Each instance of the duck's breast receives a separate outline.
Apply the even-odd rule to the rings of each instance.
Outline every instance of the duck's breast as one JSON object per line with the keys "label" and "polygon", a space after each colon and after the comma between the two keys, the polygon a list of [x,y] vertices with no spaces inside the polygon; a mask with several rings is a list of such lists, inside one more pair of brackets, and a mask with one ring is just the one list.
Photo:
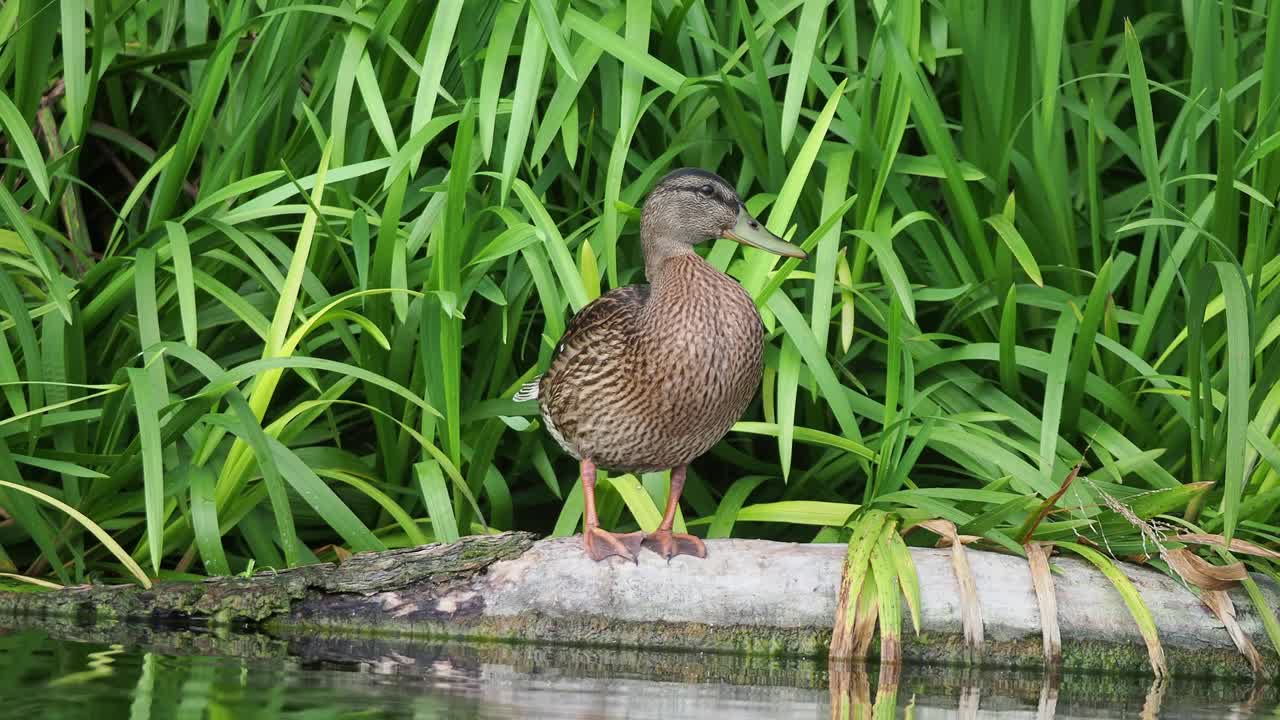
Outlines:
{"label": "duck's breast", "polygon": [[736,282],[693,254],[666,261],[657,287],[635,286],[612,291],[582,310],[570,323],[538,393],[544,422],[556,441],[576,458],[592,458],[603,469],[633,472],[659,470],[685,464],[709,450],[743,414],[759,386],[762,370],[763,326],[749,294]]}
{"label": "duck's breast", "polygon": [[[664,468],[684,464],[709,450],[743,414],[759,386],[762,369],[763,326],[751,298],[737,282],[700,260],[693,262],[676,259],[663,268],[662,286],[647,305],[636,340],[635,376],[644,380],[637,388],[644,401],[636,404],[635,414],[627,418],[627,426],[644,429],[627,442],[623,453],[645,459],[644,468]],[[672,286],[682,289],[679,293],[668,292]]]}

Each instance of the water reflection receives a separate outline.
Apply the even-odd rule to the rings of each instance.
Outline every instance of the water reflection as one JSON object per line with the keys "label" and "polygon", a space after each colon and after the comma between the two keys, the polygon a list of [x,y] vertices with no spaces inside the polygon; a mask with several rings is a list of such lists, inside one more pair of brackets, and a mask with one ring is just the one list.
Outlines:
{"label": "water reflection", "polygon": [[217,719],[294,718],[305,720],[337,718],[620,718],[673,720],[677,718],[969,718],[1169,718],[1276,717],[1276,692],[1271,686],[1197,680],[1150,684],[1145,679],[1100,675],[1058,675],[889,666],[828,667],[818,661],[736,657],[702,653],[663,653],[522,645],[269,636],[129,626],[104,631],[42,622],[39,628],[15,629],[0,636],[0,717],[43,718]]}
{"label": "water reflection", "polygon": [[[1063,675],[1057,672],[1034,675],[1012,671],[981,671],[966,669],[906,669],[893,665],[880,665],[874,695],[872,691],[872,669],[856,664],[850,667],[829,668],[829,707],[831,720],[862,720],[899,717],[1022,720],[1066,720],[1076,718],[1192,719],[1269,717],[1280,718],[1276,702],[1276,688],[1265,681],[1251,684],[1216,680],[1153,680],[1097,674]],[[1033,690],[1039,694],[1032,701]]]}

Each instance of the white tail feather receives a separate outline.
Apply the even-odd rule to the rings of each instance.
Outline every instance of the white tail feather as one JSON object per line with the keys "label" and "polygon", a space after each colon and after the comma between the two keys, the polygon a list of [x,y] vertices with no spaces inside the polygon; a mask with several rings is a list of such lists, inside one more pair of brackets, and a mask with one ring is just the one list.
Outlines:
{"label": "white tail feather", "polygon": [[522,402],[532,400],[536,400],[539,396],[539,383],[541,376],[537,376],[532,380],[524,385],[517,391],[513,397],[514,402]]}

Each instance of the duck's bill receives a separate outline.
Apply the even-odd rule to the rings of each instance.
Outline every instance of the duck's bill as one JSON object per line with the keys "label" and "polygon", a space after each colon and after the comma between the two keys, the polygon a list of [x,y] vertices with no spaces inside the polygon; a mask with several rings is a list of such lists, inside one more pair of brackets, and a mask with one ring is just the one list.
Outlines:
{"label": "duck's bill", "polygon": [[779,255],[803,259],[808,256],[802,249],[782,239],[766,229],[764,225],[751,216],[743,207],[739,210],[737,222],[734,227],[724,232],[723,236],[743,244],[764,250]]}

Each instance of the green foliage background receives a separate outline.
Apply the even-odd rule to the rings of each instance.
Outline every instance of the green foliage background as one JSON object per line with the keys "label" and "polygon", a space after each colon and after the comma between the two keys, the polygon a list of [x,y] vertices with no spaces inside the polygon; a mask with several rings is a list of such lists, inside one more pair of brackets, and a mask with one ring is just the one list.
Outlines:
{"label": "green foliage background", "polygon": [[[635,211],[660,175],[684,164],[715,170],[736,184],[753,213],[812,252],[802,263],[715,242],[705,254],[755,294],[770,331],[761,396],[726,442],[693,466],[682,522],[703,535],[839,541],[861,508],[878,507],[909,521],[944,517],[988,544],[1021,553],[1024,538],[1094,543],[1113,557],[1153,557],[1182,525],[1275,548],[1280,497],[1280,221],[1280,8],[1275,1],[1134,3],[1000,0],[500,2],[383,2],[8,0],[0,8],[0,508],[0,570],[67,583],[124,575],[223,574],[509,528],[572,534],[582,515],[575,468],[540,428],[534,407],[507,398],[544,365],[569,316],[607,288],[643,280]],[[601,500],[605,526],[655,526],[666,477],[610,477]],[[1038,525],[1037,512],[1079,462],[1083,473]]]}

